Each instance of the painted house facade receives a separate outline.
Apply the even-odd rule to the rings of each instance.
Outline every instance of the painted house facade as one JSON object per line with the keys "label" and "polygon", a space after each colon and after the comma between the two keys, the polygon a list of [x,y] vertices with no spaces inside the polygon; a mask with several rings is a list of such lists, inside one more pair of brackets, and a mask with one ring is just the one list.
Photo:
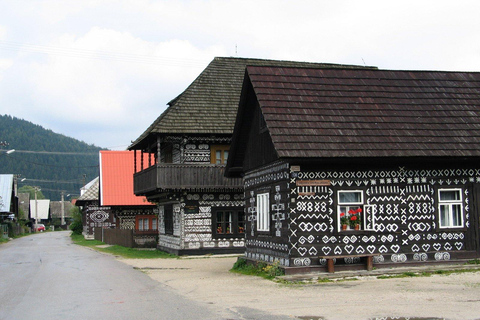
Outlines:
{"label": "painted house facade", "polygon": [[229,156],[229,151],[246,64],[261,64],[274,65],[282,63],[294,66],[305,65],[324,68],[325,64],[217,57],[207,67],[184,92],[170,102],[169,106],[128,149],[135,152],[135,158],[139,160],[149,157],[151,161],[147,167],[142,167],[135,175],[135,194],[145,196],[150,201],[159,204],[159,249],[178,254],[223,253],[244,252],[245,244],[244,236],[245,224],[243,183],[241,179],[228,179],[224,177],[225,163]]}
{"label": "painted house facade", "polygon": [[116,228],[116,219],[110,212],[109,208],[106,210],[99,205],[99,177],[97,177],[80,189],[80,196],[74,204],[80,208],[82,214],[83,234],[86,238],[92,238],[96,228]]}
{"label": "painted house facade", "polygon": [[281,264],[291,273],[326,269],[328,263],[334,263],[336,268],[352,269],[363,268],[365,257],[372,257],[376,267],[460,261],[480,257],[479,215],[480,206],[480,73],[454,72],[320,69],[248,66],[246,72],[226,173],[230,177],[243,177],[246,197],[246,255],[249,260]]}

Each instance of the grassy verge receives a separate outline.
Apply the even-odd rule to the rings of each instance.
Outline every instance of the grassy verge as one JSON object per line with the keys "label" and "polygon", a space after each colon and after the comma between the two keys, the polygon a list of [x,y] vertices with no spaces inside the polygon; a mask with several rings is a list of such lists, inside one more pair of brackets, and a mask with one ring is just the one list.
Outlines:
{"label": "grassy verge", "polygon": [[284,271],[276,264],[269,265],[265,263],[252,264],[248,264],[245,258],[239,258],[230,271],[233,272],[246,275],[250,275],[259,276],[270,280],[275,278],[275,277],[284,275]]}
{"label": "grassy verge", "polygon": [[162,251],[156,250],[140,250],[136,248],[129,248],[116,245],[111,246],[103,248],[98,246],[106,244],[102,242],[95,240],[89,240],[85,239],[83,235],[78,235],[72,234],[71,238],[75,244],[87,247],[89,247],[98,251],[107,253],[125,258],[132,259],[146,259],[169,258],[177,258],[177,256]]}
{"label": "grassy verge", "polygon": [[438,270],[434,271],[416,272],[405,272],[401,274],[386,275],[382,276],[377,276],[377,279],[387,279],[402,278],[423,277],[429,277],[433,275],[448,275],[462,273],[471,273],[480,272],[480,269],[457,269],[453,270]]}

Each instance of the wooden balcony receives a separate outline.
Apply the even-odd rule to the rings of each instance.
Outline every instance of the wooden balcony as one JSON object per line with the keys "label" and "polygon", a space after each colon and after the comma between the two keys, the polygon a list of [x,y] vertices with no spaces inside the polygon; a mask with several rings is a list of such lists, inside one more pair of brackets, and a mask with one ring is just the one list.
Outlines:
{"label": "wooden balcony", "polygon": [[170,190],[195,189],[243,189],[243,182],[241,178],[224,178],[225,165],[195,164],[160,164],[155,165],[135,174],[134,175],[134,191],[136,195],[151,195],[155,193],[167,192]]}

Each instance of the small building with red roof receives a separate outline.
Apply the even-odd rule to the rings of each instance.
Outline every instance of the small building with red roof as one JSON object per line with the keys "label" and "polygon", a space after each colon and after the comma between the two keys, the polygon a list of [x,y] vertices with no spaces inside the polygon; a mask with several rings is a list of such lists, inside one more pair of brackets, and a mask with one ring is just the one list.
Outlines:
{"label": "small building with red roof", "polygon": [[[133,179],[133,174],[135,171],[135,166],[141,166],[141,162],[137,163],[134,159],[133,153],[128,151],[110,151],[102,150],[100,154],[99,162],[100,166],[99,185],[99,203],[104,211],[108,211],[113,215],[117,229],[134,229],[134,240],[137,245],[142,246],[148,244],[156,247],[156,239],[158,235],[157,213],[157,209],[156,205],[150,202],[143,196],[137,196],[134,194]],[[149,160],[146,156],[143,160],[145,166]]]}
{"label": "small building with red roof", "polygon": [[[156,205],[150,202],[144,197],[135,195],[133,190],[133,174],[135,170],[136,163],[132,152],[126,151],[109,151],[103,150],[99,152],[99,176],[79,199],[78,205],[85,205],[89,207],[83,211],[84,217],[84,232],[93,235],[96,227],[112,229],[134,230],[133,235],[136,245],[141,246],[151,245],[156,247],[156,239],[158,235],[157,218],[157,209]],[[148,157],[143,160],[148,163]],[[141,166],[140,162],[137,166]]]}

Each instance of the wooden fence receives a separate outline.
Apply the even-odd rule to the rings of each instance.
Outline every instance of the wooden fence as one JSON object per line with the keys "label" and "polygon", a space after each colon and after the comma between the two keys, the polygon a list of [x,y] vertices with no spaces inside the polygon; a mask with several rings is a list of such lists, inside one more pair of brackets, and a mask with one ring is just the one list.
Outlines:
{"label": "wooden fence", "polygon": [[117,229],[111,229],[95,228],[94,235],[95,240],[101,241],[107,244],[114,245],[118,245],[131,248],[135,247],[135,244],[133,230]]}

